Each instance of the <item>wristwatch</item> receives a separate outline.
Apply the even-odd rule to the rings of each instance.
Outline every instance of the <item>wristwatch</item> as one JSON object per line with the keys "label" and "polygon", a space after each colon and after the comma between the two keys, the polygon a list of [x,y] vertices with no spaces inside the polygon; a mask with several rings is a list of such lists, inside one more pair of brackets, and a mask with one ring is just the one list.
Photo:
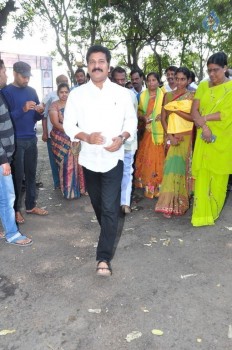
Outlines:
{"label": "wristwatch", "polygon": [[122,141],[122,144],[124,144],[126,140],[126,137],[122,135],[118,135],[118,137],[120,137]]}

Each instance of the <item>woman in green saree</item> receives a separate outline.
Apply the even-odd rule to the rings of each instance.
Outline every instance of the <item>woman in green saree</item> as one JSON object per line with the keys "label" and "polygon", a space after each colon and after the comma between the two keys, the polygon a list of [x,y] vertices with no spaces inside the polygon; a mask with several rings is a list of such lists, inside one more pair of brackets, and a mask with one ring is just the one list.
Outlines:
{"label": "woman in green saree", "polygon": [[192,107],[191,113],[196,126],[198,128],[193,156],[192,169],[192,173],[195,179],[194,202],[192,218],[192,222],[193,226],[213,225],[215,221],[219,216],[225,201],[227,187],[229,174],[232,174],[232,154],[231,150],[232,132],[232,81],[227,78],[225,74],[227,67],[227,56],[222,51],[214,54],[208,59],[207,66],[210,80],[201,82],[196,92]]}

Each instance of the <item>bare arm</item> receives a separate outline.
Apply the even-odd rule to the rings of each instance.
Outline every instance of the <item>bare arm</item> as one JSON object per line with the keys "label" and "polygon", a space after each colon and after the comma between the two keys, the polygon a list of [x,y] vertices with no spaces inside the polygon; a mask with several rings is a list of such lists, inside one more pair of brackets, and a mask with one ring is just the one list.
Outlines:
{"label": "bare arm", "polygon": [[55,128],[63,132],[64,132],[64,129],[61,123],[60,124],[59,116],[59,112],[54,109],[53,109],[49,111],[49,115],[51,122]]}
{"label": "bare arm", "polygon": [[220,112],[216,112],[216,113],[209,114],[205,116],[204,117],[204,118],[206,122],[209,121],[219,121],[221,120],[220,116]]}
{"label": "bare arm", "polygon": [[42,130],[43,128],[42,140],[45,142],[47,142],[48,136],[47,122],[47,118],[43,118],[45,119],[42,119]]}
{"label": "bare arm", "polygon": [[176,114],[182,118],[188,121],[193,121],[193,118],[191,114],[189,113],[188,113],[181,111],[175,111]]}
{"label": "bare arm", "polygon": [[220,121],[220,113],[218,112],[210,114],[203,116],[202,117],[199,111],[200,101],[201,100],[193,100],[193,102],[191,112],[192,117],[194,122],[197,127],[202,127],[208,121]]}
{"label": "bare arm", "polygon": [[161,112],[161,123],[163,127],[165,135],[167,132],[167,125],[168,127],[167,120],[168,114],[166,110],[164,109],[164,105],[167,103],[166,94],[164,96],[162,109]]}

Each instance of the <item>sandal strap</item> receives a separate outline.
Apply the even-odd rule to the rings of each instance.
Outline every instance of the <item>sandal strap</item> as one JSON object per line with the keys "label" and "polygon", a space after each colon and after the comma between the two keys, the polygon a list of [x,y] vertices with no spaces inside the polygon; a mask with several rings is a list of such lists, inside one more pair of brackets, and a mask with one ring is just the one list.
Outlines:
{"label": "sandal strap", "polygon": [[[111,275],[112,274],[112,270],[110,262],[106,260],[103,259],[99,261],[97,265],[96,271],[102,270],[106,270],[110,271]],[[99,267],[99,264],[103,262],[106,263],[107,267]]]}

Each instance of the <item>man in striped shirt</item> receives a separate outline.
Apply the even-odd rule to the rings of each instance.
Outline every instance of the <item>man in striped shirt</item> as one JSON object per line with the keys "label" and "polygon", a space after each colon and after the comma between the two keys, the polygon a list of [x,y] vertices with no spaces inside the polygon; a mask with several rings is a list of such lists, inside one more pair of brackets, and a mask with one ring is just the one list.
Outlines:
{"label": "man in striped shirt", "polygon": [[10,164],[12,155],[14,151],[14,132],[12,124],[8,110],[3,96],[2,95],[1,90],[6,84],[7,78],[6,71],[3,60],[0,60],[0,217],[5,233],[5,237],[3,233],[0,233],[0,239],[5,238],[7,243],[22,246],[32,245],[32,240],[21,234],[19,231],[15,221],[15,212],[13,207],[15,199],[15,195],[11,172],[11,168]]}

